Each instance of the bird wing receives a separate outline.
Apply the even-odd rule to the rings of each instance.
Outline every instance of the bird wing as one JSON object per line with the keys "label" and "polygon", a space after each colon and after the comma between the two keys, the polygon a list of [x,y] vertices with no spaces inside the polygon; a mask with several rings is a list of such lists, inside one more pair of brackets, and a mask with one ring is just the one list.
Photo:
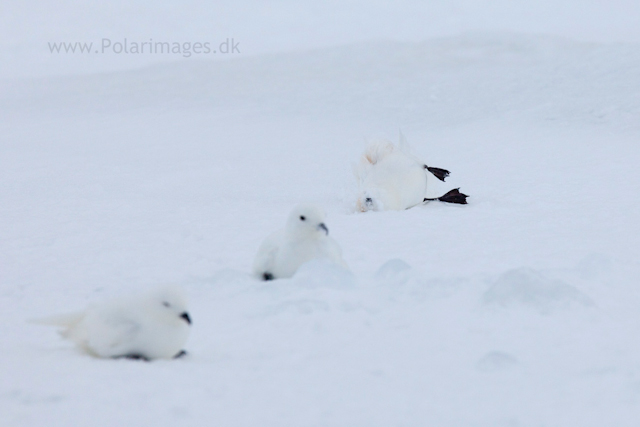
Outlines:
{"label": "bird wing", "polygon": [[411,149],[409,144],[406,138],[400,129],[399,134],[399,141],[398,145],[399,149],[407,154],[411,153]]}
{"label": "bird wing", "polygon": [[106,307],[102,310],[99,310],[87,316],[83,325],[85,329],[86,347],[92,352],[103,357],[115,357],[124,355],[130,352],[135,346],[137,337],[141,328],[141,324],[140,319],[135,319],[135,312],[122,308]]}
{"label": "bird wing", "polygon": [[272,269],[274,268],[276,259],[281,246],[282,238],[285,231],[281,230],[270,235],[263,241],[258,250],[254,261],[253,268],[254,274],[261,277],[264,273],[273,273]]}

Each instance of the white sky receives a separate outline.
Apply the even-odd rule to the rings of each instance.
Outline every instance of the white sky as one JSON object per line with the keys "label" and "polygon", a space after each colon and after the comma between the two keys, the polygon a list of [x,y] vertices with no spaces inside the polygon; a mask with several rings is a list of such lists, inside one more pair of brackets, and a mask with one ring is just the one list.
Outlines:
{"label": "white sky", "polygon": [[187,1],[179,2],[139,0],[105,2],[98,4],[65,0],[55,2],[37,1],[3,0],[0,4],[0,77],[9,77],[96,72],[133,68],[157,62],[186,60],[178,56],[170,56],[50,54],[47,42],[93,42],[99,45],[102,38],[148,41],[209,41],[213,43],[231,36],[240,42],[242,55],[247,55],[340,45],[359,41],[376,40],[417,41],[474,30],[511,31],[557,35],[579,40],[606,42],[619,41],[640,42],[640,0],[458,0],[404,1],[344,1],[306,2],[286,0],[268,2],[248,1]]}

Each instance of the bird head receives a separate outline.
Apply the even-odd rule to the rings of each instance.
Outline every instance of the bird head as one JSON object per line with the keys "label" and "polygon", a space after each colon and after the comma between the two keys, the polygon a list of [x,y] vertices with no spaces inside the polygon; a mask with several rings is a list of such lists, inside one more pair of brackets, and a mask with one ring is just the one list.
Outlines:
{"label": "bird head", "polygon": [[164,318],[171,321],[178,318],[180,322],[186,322],[189,326],[191,323],[191,319],[187,310],[187,300],[181,288],[172,286],[168,286],[159,289],[151,293],[151,303],[156,311]]}
{"label": "bird head", "polygon": [[379,207],[379,202],[372,195],[367,193],[363,193],[357,200],[357,210],[361,212],[373,211],[382,210]]}
{"label": "bird head", "polygon": [[294,208],[289,216],[286,227],[287,233],[298,238],[319,238],[328,235],[328,229],[324,222],[325,214],[322,209],[314,205],[299,205]]}

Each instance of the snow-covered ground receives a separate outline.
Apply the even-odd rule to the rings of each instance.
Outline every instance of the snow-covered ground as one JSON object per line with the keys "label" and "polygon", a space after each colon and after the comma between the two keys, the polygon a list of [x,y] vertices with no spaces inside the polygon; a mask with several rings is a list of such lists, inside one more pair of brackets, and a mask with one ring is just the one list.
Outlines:
{"label": "snow-covered ground", "polygon": [[[186,60],[135,69],[117,65],[94,74],[40,72],[41,77],[0,79],[0,378],[0,414],[3,426],[139,425],[253,426],[637,426],[640,422],[640,291],[638,282],[640,165],[640,44],[597,42],[519,32],[473,31],[419,41],[361,41],[333,47],[241,56],[224,61]],[[147,362],[97,360],[79,352],[48,328],[27,323],[31,318],[79,309],[92,302],[166,283],[180,283],[189,294],[193,328],[184,360]],[[406,211],[355,213],[356,182],[351,171],[368,139],[382,136],[396,141],[400,128],[425,163],[452,171],[446,183],[430,181],[430,196],[457,187],[471,196],[467,206],[432,203]],[[262,283],[248,276],[256,249],[267,234],[282,226],[292,206],[303,201],[319,203],[329,212],[327,224],[352,271],[348,273],[319,261],[306,264],[293,279]],[[30,61],[12,63],[27,75]]]}

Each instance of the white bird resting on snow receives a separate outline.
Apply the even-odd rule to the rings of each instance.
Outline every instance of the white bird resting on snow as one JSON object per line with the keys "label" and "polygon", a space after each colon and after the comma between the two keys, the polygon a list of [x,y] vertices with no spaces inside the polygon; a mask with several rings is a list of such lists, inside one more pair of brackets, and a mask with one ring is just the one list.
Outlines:
{"label": "white bird resting on snow", "polygon": [[404,210],[431,200],[436,200],[449,203],[466,204],[466,195],[455,189],[438,198],[426,198],[427,186],[427,171],[442,181],[451,173],[446,170],[427,166],[412,154],[404,136],[400,133],[400,142],[398,146],[388,141],[376,142],[368,145],[359,163],[354,170],[359,183],[360,193],[356,203],[357,209],[362,212],[373,210],[377,211],[388,210]]}
{"label": "white bird resting on snow", "polygon": [[61,332],[62,336],[74,342],[80,349],[93,356],[104,358],[126,358],[147,360],[176,358],[186,354],[182,348],[186,342],[190,331],[191,320],[186,308],[186,299],[181,289],[176,287],[163,287],[134,297],[111,300],[101,304],[87,307],[86,311],[36,320],[36,323],[59,326],[64,328]]}
{"label": "white bird resting on snow", "polygon": [[292,210],[287,221],[285,228],[272,234],[265,239],[259,248],[254,261],[253,273],[263,280],[269,280],[292,277],[301,265],[313,259],[325,258],[343,267],[348,268],[342,257],[341,250],[338,244],[328,235],[329,231],[324,222],[325,215],[322,209],[313,205],[299,205]]}

